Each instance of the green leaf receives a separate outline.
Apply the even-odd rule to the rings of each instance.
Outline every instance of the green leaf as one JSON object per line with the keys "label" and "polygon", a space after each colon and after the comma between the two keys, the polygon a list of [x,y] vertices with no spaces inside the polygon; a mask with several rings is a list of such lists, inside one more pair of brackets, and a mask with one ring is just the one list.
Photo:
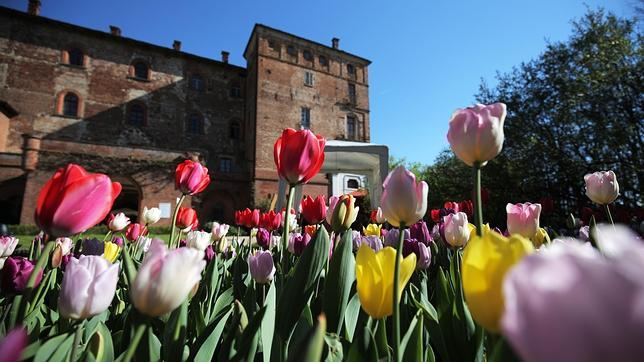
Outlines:
{"label": "green leaf", "polygon": [[263,362],[270,362],[271,350],[275,328],[276,300],[276,290],[275,285],[273,282],[269,289],[264,306],[265,306],[266,310],[263,317],[261,325],[261,336],[263,355]]}
{"label": "green leaf", "polygon": [[114,351],[111,332],[103,322],[101,322],[96,326],[94,334],[89,338],[87,353],[88,351],[96,361],[103,361],[108,362],[114,360]]}
{"label": "green leaf", "polygon": [[123,256],[124,268],[127,279],[129,285],[132,285],[136,276],[137,272],[136,268],[130,254],[130,250],[127,242],[123,244],[123,250],[122,252]]}
{"label": "green leaf", "polygon": [[419,311],[410,324],[406,333],[401,342],[400,350],[403,351],[403,361],[410,361],[423,362],[423,320],[422,315]]}
{"label": "green leaf", "polygon": [[73,343],[74,335],[70,333],[65,333],[52,338],[43,344],[36,354],[33,362],[60,361],[64,361],[71,351]]}
{"label": "green leaf", "polygon": [[350,300],[346,308],[344,317],[345,323],[346,339],[350,342],[352,342],[354,337],[355,332],[361,307],[359,297],[356,292]]}
{"label": "green leaf", "polygon": [[195,355],[194,361],[211,361],[222,334],[227,321],[233,312],[233,308],[230,308],[216,324],[214,322],[207,326],[206,331],[199,337],[195,343],[195,346],[199,346]]}
{"label": "green leaf", "polygon": [[338,336],[334,334],[325,334],[324,339],[326,346],[326,355],[325,362],[343,362],[343,347],[341,342]]}
{"label": "green leaf", "polygon": [[352,250],[353,246],[352,233],[348,231],[344,233],[342,238],[336,247],[329,266],[328,276],[325,276],[324,301],[324,311],[327,317],[328,327],[330,331],[340,334],[343,323],[342,323],[345,311],[351,290],[351,286],[355,280],[355,261]]}
{"label": "green leaf", "polygon": [[304,308],[308,302],[316,286],[317,279],[324,268],[326,264],[329,252],[329,236],[324,228],[319,228],[315,238],[310,242],[297,262],[291,274],[284,284],[284,289],[279,298],[277,305],[276,317],[279,322],[277,326],[277,330],[282,340],[287,341],[296,324]]}
{"label": "green leaf", "polygon": [[264,315],[266,311],[266,307],[263,307],[255,314],[242,333],[236,345],[237,354],[233,359],[233,361],[253,361],[256,352],[260,334],[258,333],[262,323]]}
{"label": "green leaf", "polygon": [[520,360],[516,355],[512,349],[508,344],[505,339],[501,337],[496,342],[494,345],[494,348],[488,359],[489,362],[519,362]]}
{"label": "green leaf", "polygon": [[183,350],[185,343],[187,331],[188,299],[186,299],[179,308],[176,308],[170,315],[170,317],[165,327],[163,338],[164,342],[162,346],[162,350],[165,361],[178,361],[182,360]]}
{"label": "green leaf", "polygon": [[227,308],[228,308],[233,304],[234,300],[233,291],[232,287],[222,293],[218,298],[215,304],[213,311],[211,320],[206,322],[209,323],[218,318],[219,314],[223,312]]}
{"label": "green leaf", "polygon": [[307,334],[306,338],[297,347],[295,353],[290,354],[287,361],[294,361],[317,362],[321,360],[324,344],[324,339],[326,328],[326,319],[323,314],[318,317],[317,325],[311,328]]}

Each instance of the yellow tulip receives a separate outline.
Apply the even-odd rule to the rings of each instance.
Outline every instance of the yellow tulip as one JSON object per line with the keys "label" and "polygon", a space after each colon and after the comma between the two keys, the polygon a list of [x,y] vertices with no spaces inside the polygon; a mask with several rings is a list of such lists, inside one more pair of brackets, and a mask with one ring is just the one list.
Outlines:
{"label": "yellow tulip", "polygon": [[[475,235],[476,237],[476,226],[470,223],[469,222],[470,235],[470,239],[467,241],[469,242]],[[484,234],[491,231],[490,227],[488,223],[482,225],[482,233]]]}
{"label": "yellow tulip", "polygon": [[[362,244],[358,251],[356,259],[356,274],[358,295],[363,309],[367,313],[373,318],[378,319],[391,315],[393,311],[393,285],[396,250],[390,247],[385,247],[376,254],[367,244]],[[416,266],[416,255],[412,253],[400,262],[399,290],[399,299],[403,290],[410,278]]]}
{"label": "yellow tulip", "polygon": [[546,230],[543,228],[538,228],[537,231],[532,239],[533,245],[537,248],[541,247],[544,243],[550,243],[550,239],[548,234]]}
{"label": "yellow tulip", "polygon": [[117,244],[107,241],[104,244],[104,252],[103,256],[104,258],[112,263],[114,263],[117,258],[120,251],[120,247]]}
{"label": "yellow tulip", "polygon": [[507,271],[525,256],[535,250],[530,241],[516,234],[507,238],[495,232],[484,232],[483,236],[473,236],[464,250],[462,265],[462,278],[463,288],[469,310],[476,322],[491,332],[499,332],[499,321],[504,309],[504,303],[502,289],[503,281]]}
{"label": "yellow tulip", "polygon": [[375,236],[380,237],[381,235],[381,227],[383,226],[376,224],[368,224],[366,228],[363,227],[363,232],[365,236]]}

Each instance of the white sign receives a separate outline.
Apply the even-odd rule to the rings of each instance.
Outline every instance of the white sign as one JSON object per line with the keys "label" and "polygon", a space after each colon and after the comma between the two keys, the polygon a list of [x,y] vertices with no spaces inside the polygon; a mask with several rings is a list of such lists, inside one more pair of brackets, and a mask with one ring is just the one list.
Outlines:
{"label": "white sign", "polygon": [[171,203],[159,203],[159,208],[161,211],[161,218],[170,218],[171,214]]}

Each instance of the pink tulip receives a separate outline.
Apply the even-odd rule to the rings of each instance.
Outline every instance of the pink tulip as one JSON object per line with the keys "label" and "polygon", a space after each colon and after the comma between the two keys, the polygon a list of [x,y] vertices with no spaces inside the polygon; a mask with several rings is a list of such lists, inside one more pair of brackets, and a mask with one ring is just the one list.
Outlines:
{"label": "pink tulip", "polygon": [[526,238],[533,238],[539,228],[539,221],[541,210],[541,204],[522,203],[512,204],[510,203],[506,205],[507,219],[507,229],[510,234],[518,234],[523,236]]}
{"label": "pink tulip", "polygon": [[444,224],[443,222],[444,230],[443,232],[444,236],[444,241],[453,247],[463,247],[468,241],[470,237],[471,231],[468,221],[467,215],[463,212],[459,212],[454,214],[449,214],[444,217]]}
{"label": "pink tulip", "polygon": [[177,166],[175,172],[175,187],[185,195],[194,195],[203,191],[209,184],[211,180],[207,168],[203,166],[198,162],[190,160],[186,160],[178,165]]}
{"label": "pink tulip", "polygon": [[478,104],[472,107],[460,109],[453,113],[449,122],[449,130],[447,136],[449,142],[452,150],[456,156],[468,165],[471,166],[478,162],[483,166],[501,152],[504,140],[503,125],[506,115],[506,105],[502,103],[495,103],[490,105],[486,105]]}
{"label": "pink tulip", "polygon": [[12,255],[18,243],[19,239],[12,236],[0,236],[0,270],[2,269],[5,261],[8,257]]}
{"label": "pink tulip", "polygon": [[109,307],[115,294],[119,275],[119,263],[112,264],[101,256],[89,256],[81,255],[79,259],[72,257],[64,272],[58,303],[58,308],[61,316],[74,319],[85,319],[103,312]]}
{"label": "pink tulip", "polygon": [[121,185],[117,182],[111,182],[110,178],[103,174],[97,174],[87,173],[81,166],[70,164],[65,168],[59,169],[43,187],[38,197],[35,215],[35,221],[38,226],[51,236],[55,237],[62,236],[70,236],[82,232],[104,220],[112,207],[114,201],[121,191]]}
{"label": "pink tulip", "polygon": [[154,317],[161,316],[174,310],[186,299],[193,288],[201,279],[201,273],[205,267],[204,251],[183,247],[169,251],[163,241],[153,238],[150,248],[146,254],[133,283],[130,292],[134,306],[142,313]]}
{"label": "pink tulip", "polygon": [[606,205],[612,203],[619,196],[619,187],[614,171],[601,171],[585,175],[584,178],[586,186],[586,195],[594,202],[601,205]]}
{"label": "pink tulip", "polygon": [[324,161],[324,157],[325,139],[307,129],[297,131],[288,127],[283,132],[274,145],[274,160],[280,177],[286,181],[291,185],[306,183],[318,173]]}
{"label": "pink tulip", "polygon": [[137,223],[133,223],[128,225],[125,235],[126,237],[129,241],[133,241],[137,240],[140,236],[144,236],[147,235],[147,229],[144,225]]}
{"label": "pink tulip", "polygon": [[262,284],[267,284],[272,280],[276,270],[271,252],[269,251],[257,251],[249,256],[248,260],[249,270],[252,277],[257,283]]}
{"label": "pink tulip", "polygon": [[329,226],[332,224],[332,219],[333,213],[337,204],[339,200],[339,196],[331,196],[329,199],[329,205],[326,212],[326,220]]}
{"label": "pink tulip", "polygon": [[402,224],[409,226],[422,219],[426,212],[427,208],[427,201],[428,187],[427,183],[423,181],[417,182],[415,175],[403,166],[398,166],[388,175],[383,184],[384,189],[381,199],[381,206],[383,215],[391,225],[398,227]]}
{"label": "pink tulip", "polygon": [[17,327],[8,333],[0,342],[0,354],[2,360],[6,362],[16,362],[21,359],[21,355],[28,342],[28,337],[27,333],[25,329],[21,327]]}

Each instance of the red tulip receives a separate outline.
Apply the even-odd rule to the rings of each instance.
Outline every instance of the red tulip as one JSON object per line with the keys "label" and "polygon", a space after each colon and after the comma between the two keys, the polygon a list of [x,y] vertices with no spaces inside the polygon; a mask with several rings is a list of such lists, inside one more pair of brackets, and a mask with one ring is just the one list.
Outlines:
{"label": "red tulip", "polygon": [[473,217],[473,202],[470,200],[465,200],[467,201],[462,201],[458,203],[458,211],[463,212],[469,217]]}
{"label": "red tulip", "polygon": [[260,226],[270,231],[276,230],[281,226],[282,220],[282,213],[276,213],[272,209],[270,211],[261,215]]}
{"label": "red tulip", "polygon": [[186,160],[177,166],[175,173],[175,187],[184,194],[189,195],[193,195],[201,192],[210,184],[210,177],[208,173],[208,169],[200,164],[199,162],[188,160]]}
{"label": "red tulip", "polygon": [[246,226],[250,228],[255,228],[259,226],[260,224],[260,210],[258,209],[253,209],[247,216],[248,218],[246,222]]}
{"label": "red tulip", "polygon": [[287,181],[290,185],[294,185],[307,182],[318,173],[324,161],[324,155],[325,139],[309,130],[301,130],[297,131],[288,127],[277,140],[274,146],[274,160],[280,177]]}
{"label": "red tulip", "polygon": [[128,240],[131,241],[135,241],[141,236],[145,236],[148,232],[146,227],[145,226],[138,223],[133,223],[129,225],[128,226],[125,235]]}
{"label": "red tulip", "polygon": [[195,229],[198,225],[198,221],[196,212],[194,209],[186,207],[180,207],[178,213],[176,222],[176,226],[181,229],[185,229],[189,227]]}
{"label": "red tulip", "polygon": [[121,191],[120,183],[111,181],[107,175],[95,173],[87,173],[80,165],[70,164],[65,168],[60,168],[42,188],[38,197],[35,215],[35,223],[48,234],[53,237],[74,235],[84,231],[104,220],[112,207],[114,201]]}
{"label": "red tulip", "polygon": [[301,201],[301,211],[304,218],[309,224],[317,224],[325,220],[326,216],[327,208],[325,200],[327,199],[322,195],[318,195],[315,200],[308,195]]}
{"label": "red tulip", "polygon": [[460,210],[459,205],[460,207],[459,203],[455,202],[451,202],[449,201],[444,203],[444,208],[453,210],[455,212],[459,212]]}
{"label": "red tulip", "polygon": [[244,212],[240,210],[236,210],[234,214],[235,219],[235,223],[237,226],[241,226],[244,225]]}
{"label": "red tulip", "polygon": [[554,210],[554,202],[552,198],[550,197],[541,197],[538,203],[542,205],[542,213],[545,214],[549,214],[553,212]]}
{"label": "red tulip", "polygon": [[441,221],[440,210],[441,209],[432,209],[430,212],[432,221],[435,223],[439,223]]}

